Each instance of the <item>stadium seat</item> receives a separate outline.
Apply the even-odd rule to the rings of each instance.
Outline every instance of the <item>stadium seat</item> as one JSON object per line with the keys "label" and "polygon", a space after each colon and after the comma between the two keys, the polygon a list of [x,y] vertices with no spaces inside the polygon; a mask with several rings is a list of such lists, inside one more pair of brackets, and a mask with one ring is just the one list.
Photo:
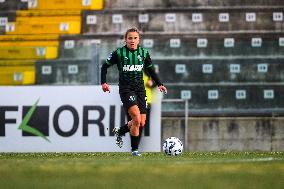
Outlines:
{"label": "stadium seat", "polygon": [[0,35],[1,35],[5,34],[6,30],[6,24],[9,22],[14,22],[16,17],[16,16],[15,12],[10,11],[6,11],[2,10],[4,11],[1,10],[0,13]]}
{"label": "stadium seat", "polygon": [[38,47],[32,46],[2,46],[4,47],[0,47],[0,59],[54,59],[58,57],[58,47],[54,46],[42,46]]}
{"label": "stadium seat", "polygon": [[[265,58],[271,56],[283,56],[283,52],[284,40],[281,33],[273,33],[275,32],[261,34],[257,33],[229,34],[230,33],[222,34],[184,34],[180,33],[174,34],[163,34],[159,33],[153,34],[142,33],[141,45],[147,48],[151,54],[151,57],[156,59],[179,58],[183,59],[196,57],[194,58],[219,57],[246,57],[246,56],[250,57],[257,56]],[[123,35],[88,35],[91,37],[101,40],[100,48],[100,56],[102,59],[106,59],[111,51],[122,45],[123,45]]]}
{"label": "stadium seat", "polygon": [[191,7],[195,8],[202,7],[256,7],[279,6],[283,6],[284,2],[277,0],[261,0],[255,1],[239,0],[235,0],[231,1],[225,0],[212,1],[204,0],[182,0],[174,1],[154,0],[156,1],[148,0],[142,0],[144,1],[138,0],[129,1],[123,0],[115,0],[117,1],[110,0],[105,0],[105,9],[116,9],[135,8],[144,8],[142,9],[149,8],[155,9],[160,8],[170,8],[168,9],[176,8],[180,8]]}
{"label": "stadium seat", "polygon": [[[20,10],[16,11],[16,15],[19,20],[21,20],[22,16],[25,21],[26,17],[54,17],[57,19],[56,17],[67,17],[74,16],[76,17],[81,16],[81,10],[70,10],[66,9],[58,10],[56,9],[52,10],[48,10],[42,9],[44,10]],[[62,18],[58,18],[60,19]]]}
{"label": "stadium seat", "polygon": [[25,35],[21,34],[23,35],[0,35],[0,41],[2,42],[6,41],[10,42],[14,41],[12,42],[31,41],[58,41],[59,37],[59,35],[57,34],[49,34],[33,35]]}
{"label": "stadium seat", "polygon": [[267,82],[283,82],[283,76],[282,69],[284,71],[283,58],[272,58],[268,59],[258,58],[250,59],[242,58],[236,59],[230,58],[226,58],[214,59],[208,58],[206,59],[163,59],[157,60],[153,59],[153,61],[158,67],[160,79],[166,84],[169,83],[175,84],[196,83],[214,83],[218,82],[222,83],[226,82],[234,84],[235,83],[245,83],[256,82],[260,83]]}
{"label": "stadium seat", "polygon": [[[60,84],[92,84],[98,77],[95,72],[105,60],[110,52],[123,45],[123,35],[126,29],[133,26],[138,27],[142,33],[141,45],[147,48],[163,82],[167,85],[169,92],[164,98],[189,98],[190,108],[198,110],[220,109],[229,110],[252,108],[250,109],[282,107],[283,103],[280,97],[283,92],[281,85],[283,81],[282,64],[284,56],[284,37],[283,33],[284,25],[283,13],[284,3],[278,0],[263,0],[255,1],[237,0],[233,1],[223,0],[214,1],[202,0],[189,0],[170,1],[156,0],[133,1],[119,0],[114,1],[108,0],[73,0],[69,1],[65,0],[34,0],[25,2],[13,0],[14,3],[0,3],[0,10],[4,5],[16,11],[16,17],[11,13],[0,13],[0,34],[5,30],[6,35],[0,35],[0,65],[5,65],[9,67],[26,64],[31,65],[35,64],[36,70],[36,85],[47,84],[53,85]],[[116,84],[118,80],[118,75],[115,67],[111,67],[108,71],[107,79],[109,83]],[[90,43],[100,43],[99,53],[97,49]],[[176,105],[172,102],[166,109],[174,109]],[[7,26],[1,28],[1,17],[3,22],[8,22]],[[50,45],[49,41],[57,41],[57,45]],[[100,56],[100,60],[94,60],[97,52]],[[49,52],[48,47],[54,49]]]}
{"label": "stadium seat", "polygon": [[5,27],[0,26],[0,35],[6,34],[5,33]]}
{"label": "stadium seat", "polygon": [[17,17],[15,23],[8,23],[8,26],[12,27],[11,28],[6,30],[6,34],[13,34],[11,35],[20,34],[79,34],[81,30],[81,20],[80,16],[64,16],[66,17],[56,16],[48,17],[42,16],[38,16],[40,17]]}
{"label": "stadium seat", "polygon": [[35,65],[35,61],[33,60],[0,60],[0,67],[3,68],[2,66],[33,66]]}
{"label": "stadium seat", "polygon": [[56,9],[64,9],[62,10],[71,9],[77,9],[82,10],[86,9],[91,10],[101,10],[103,7],[103,0],[60,0],[61,1],[55,0],[47,0],[49,1],[43,0],[33,0],[28,3],[28,8],[31,9],[41,10]]}
{"label": "stadium seat", "polygon": [[2,41],[0,44],[0,51],[1,57],[0,59],[52,59],[57,58],[58,54],[58,41]]}
{"label": "stadium seat", "polygon": [[[215,112],[220,111],[246,110],[258,110],[256,109],[269,110],[279,107],[283,107],[284,103],[280,95],[283,94],[284,90],[282,86],[277,84],[275,85],[271,84],[267,85],[257,84],[244,84],[246,85],[240,83],[235,85],[225,84],[220,85],[220,84],[203,85],[197,84],[171,85],[167,85],[168,91],[168,95],[166,95],[166,98],[173,99],[178,99],[183,98],[189,100],[189,108],[191,112],[203,110],[207,111],[214,110]],[[184,105],[175,103],[168,103],[167,107],[163,107],[168,111],[173,111],[184,110]]]}
{"label": "stadium seat", "polygon": [[4,26],[9,22],[14,22],[16,18],[16,14],[15,11],[6,11],[8,10],[4,11],[4,10],[0,12],[0,26]]}
{"label": "stadium seat", "polygon": [[25,2],[21,0],[4,0],[4,1],[2,0],[0,3],[0,11],[7,11],[16,10],[27,9],[28,7],[28,6],[27,2]]}
{"label": "stadium seat", "polygon": [[69,59],[65,59],[67,60],[61,60],[37,61],[36,64],[36,73],[37,71],[36,80],[36,84],[41,85],[45,84],[54,85],[59,85],[66,84],[70,85],[87,84],[91,84],[98,83],[97,75],[94,75],[95,73],[96,66],[92,61],[87,59],[83,60],[73,59],[75,60]]}
{"label": "stadium seat", "polygon": [[[0,59],[1,73],[6,79],[0,84],[26,84],[45,83],[40,80],[40,74],[38,77],[34,76],[32,80],[28,76],[29,72],[24,70],[22,72],[18,71],[24,66],[30,67],[33,66],[39,66],[42,64],[49,64],[53,65],[53,70],[57,69],[54,73],[59,73],[59,78],[57,77],[53,82],[53,78],[47,79],[46,83],[52,84],[62,83],[69,84],[75,83],[79,84],[84,83],[92,83],[95,77],[85,74],[86,72],[94,73],[90,67],[95,65],[91,60],[96,53],[92,47],[92,42],[79,42],[75,40],[61,40],[59,36],[67,36],[71,34],[74,36],[81,33],[81,10],[101,10],[103,7],[103,0],[51,0],[47,1],[43,0],[30,0],[26,1],[18,0],[0,1],[0,10],[4,10],[0,12]],[[48,62],[41,62],[41,60],[54,59],[54,61]],[[10,80],[13,73],[18,80]],[[49,75],[44,68],[43,76]],[[35,82],[35,78],[39,78],[39,82]],[[60,74],[64,76],[60,81]],[[16,74],[11,70],[15,68]],[[74,46],[71,45],[74,41]]]}
{"label": "stadium seat", "polygon": [[59,46],[59,42],[57,41],[22,41],[16,40],[18,41],[1,41],[0,46],[1,47],[15,47],[13,46],[21,47],[19,46],[25,47],[29,47],[33,46],[37,47],[44,46],[53,46],[57,47]]}
{"label": "stadium seat", "polygon": [[26,66],[1,66],[0,69],[0,75],[1,79],[0,81],[0,85],[30,85],[35,84],[35,68],[34,66],[30,66],[24,65]]}
{"label": "stadium seat", "polygon": [[225,32],[231,33],[235,32],[240,33],[260,31],[280,31],[284,28],[283,19],[283,8],[278,8],[259,9],[258,8],[252,9],[241,9],[237,10],[233,9],[203,9],[198,12],[198,10],[190,9],[177,10],[175,11],[170,9],[166,10],[141,10],[133,11],[129,10],[124,12],[120,11],[105,11],[101,12],[85,11],[83,13],[83,33],[86,34],[109,33],[123,33],[125,29],[134,26],[138,27],[142,31],[146,33],[148,32],[181,33],[197,33],[199,34],[204,32],[208,33]]}
{"label": "stadium seat", "polygon": [[[282,82],[283,80],[282,70],[284,69],[282,62],[283,62],[283,58],[276,58],[264,59],[260,58],[248,59],[243,58],[233,59],[228,58],[212,59],[208,58],[206,59],[152,59],[155,66],[157,66],[160,78],[165,85],[170,84],[177,84],[198,83],[207,85],[211,83],[230,83],[233,85],[236,83],[242,83],[240,84],[251,83],[276,82]],[[107,81],[114,84],[118,83],[118,75],[116,69],[118,69],[114,66],[108,69]],[[103,64],[104,60],[100,63]]]}
{"label": "stadium seat", "polygon": [[[40,84],[44,83],[55,84],[94,84],[95,77],[92,75],[95,71],[90,68],[95,65],[92,61],[95,52],[92,46],[92,41],[88,40],[82,41],[59,39],[59,34],[80,34],[81,24],[80,10],[52,10],[48,11],[44,10],[30,10],[28,11],[18,11],[16,21],[14,25],[15,31],[5,32],[10,35],[4,35],[0,36],[0,60],[0,65],[7,68],[11,66],[11,69],[16,66],[35,64],[38,68],[41,64],[53,64],[52,70],[57,70],[51,75],[48,74],[48,68],[43,70],[43,72],[38,72],[36,77],[39,81],[36,83]],[[59,28],[63,24],[70,22],[76,22],[77,27],[72,28],[72,25],[67,26],[71,32],[59,32]],[[51,62],[40,62],[41,59],[58,59]],[[47,81],[41,80],[40,73],[44,73],[42,75]],[[58,77],[52,78],[55,74],[59,75]],[[20,82],[15,82],[13,84],[23,84]],[[11,80],[5,83],[11,84]],[[33,60],[38,60],[36,64]],[[14,23],[8,23],[8,29],[9,25]],[[74,46],[72,46],[72,42],[74,42]],[[36,84],[34,79],[33,84]],[[59,78],[61,74],[63,77]],[[91,74],[85,74],[89,72]],[[96,82],[98,84],[98,78]]]}
{"label": "stadium seat", "polygon": [[59,55],[60,59],[86,59],[92,60],[96,54],[96,51],[100,50],[98,48],[98,44],[101,42],[97,40],[87,39],[81,38],[83,39],[78,38],[78,35],[77,37],[61,36],[60,38]]}
{"label": "stadium seat", "polygon": [[65,84],[65,85],[72,84],[98,84],[98,75],[96,70],[98,70],[100,65],[97,62],[98,53],[99,53],[98,45],[100,42],[99,40],[87,39],[81,38],[77,36],[61,36],[59,39],[59,48],[58,52],[59,54],[58,59],[50,61],[37,61],[36,65],[37,69],[37,85],[46,84],[52,85]]}

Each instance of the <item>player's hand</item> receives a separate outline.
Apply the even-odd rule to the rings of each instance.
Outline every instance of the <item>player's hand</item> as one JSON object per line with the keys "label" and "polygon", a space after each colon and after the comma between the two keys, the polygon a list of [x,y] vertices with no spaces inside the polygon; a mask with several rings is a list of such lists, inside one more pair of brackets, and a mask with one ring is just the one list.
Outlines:
{"label": "player's hand", "polygon": [[163,85],[161,85],[157,88],[159,88],[159,90],[165,94],[167,94],[167,88]]}
{"label": "player's hand", "polygon": [[110,88],[108,84],[106,83],[104,83],[100,86],[102,86],[102,90],[105,92],[109,92],[110,94]]}
{"label": "player's hand", "polygon": [[154,84],[152,80],[148,80],[146,83],[146,86],[151,87],[153,87],[153,83]]}

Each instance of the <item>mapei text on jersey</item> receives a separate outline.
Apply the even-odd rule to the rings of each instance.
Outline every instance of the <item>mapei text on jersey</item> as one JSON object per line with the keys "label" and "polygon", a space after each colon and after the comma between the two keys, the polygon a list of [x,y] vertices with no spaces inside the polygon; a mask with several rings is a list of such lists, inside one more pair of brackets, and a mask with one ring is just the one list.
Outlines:
{"label": "mapei text on jersey", "polygon": [[143,65],[124,65],[123,67],[123,71],[142,71],[143,67]]}

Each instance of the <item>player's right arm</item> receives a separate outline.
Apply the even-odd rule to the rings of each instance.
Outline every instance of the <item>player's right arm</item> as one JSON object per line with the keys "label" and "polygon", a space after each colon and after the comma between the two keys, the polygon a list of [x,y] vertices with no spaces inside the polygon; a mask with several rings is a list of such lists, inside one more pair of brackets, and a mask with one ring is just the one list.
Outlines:
{"label": "player's right arm", "polygon": [[111,53],[103,65],[102,64],[101,71],[101,82],[102,90],[105,92],[110,92],[110,88],[107,82],[106,81],[107,69],[111,66],[117,63],[117,55],[116,51],[115,51]]}

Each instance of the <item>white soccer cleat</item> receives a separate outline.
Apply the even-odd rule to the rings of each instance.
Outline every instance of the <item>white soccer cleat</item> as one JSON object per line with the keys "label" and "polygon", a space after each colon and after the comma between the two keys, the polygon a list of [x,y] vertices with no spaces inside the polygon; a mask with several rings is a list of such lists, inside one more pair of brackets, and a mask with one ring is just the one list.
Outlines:
{"label": "white soccer cleat", "polygon": [[136,151],[132,151],[132,156],[142,156],[140,152],[139,154],[139,151],[135,150]]}

